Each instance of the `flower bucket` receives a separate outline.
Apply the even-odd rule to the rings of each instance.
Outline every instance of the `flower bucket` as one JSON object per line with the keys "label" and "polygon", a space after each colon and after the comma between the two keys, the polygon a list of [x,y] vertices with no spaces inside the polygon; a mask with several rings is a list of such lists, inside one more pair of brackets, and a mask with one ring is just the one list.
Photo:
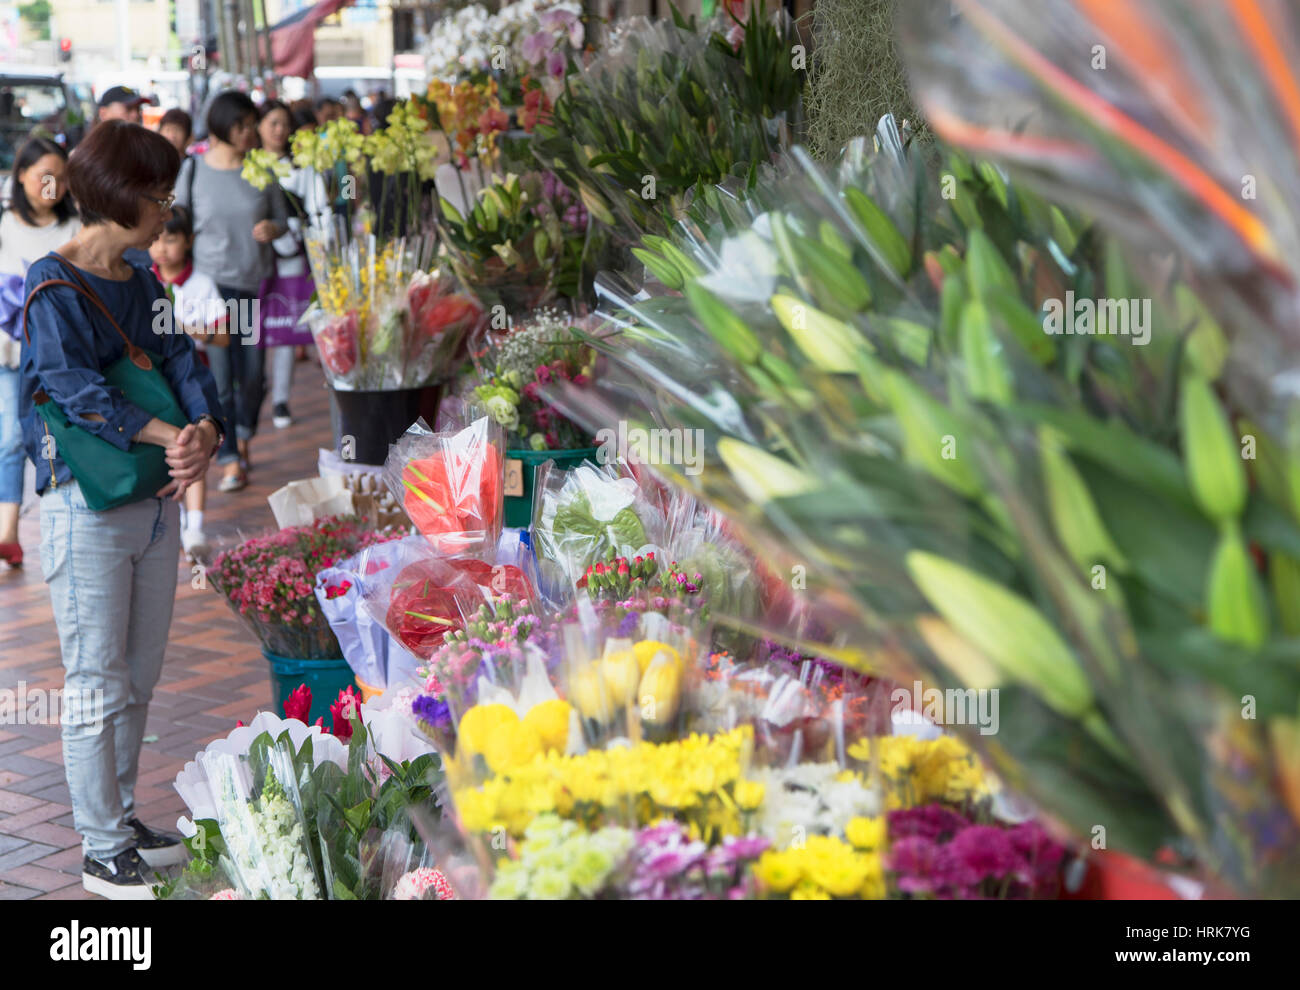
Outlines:
{"label": "flower bucket", "polygon": [[[535,451],[530,449],[519,449],[507,450],[505,465],[506,479],[504,505],[504,526],[512,528],[527,529],[531,527],[533,502],[534,479],[537,467],[549,460],[554,460],[558,469],[572,469],[586,460],[595,458],[598,447]],[[519,462],[517,468],[511,462]],[[512,490],[519,494],[511,494]]]}
{"label": "flower bucket", "polygon": [[356,677],[355,682],[361,694],[363,704],[368,703],[378,698],[383,694],[385,689],[372,686],[362,681],[360,677]]}
{"label": "flower bucket", "polygon": [[305,684],[313,694],[307,724],[314,724],[317,718],[323,718],[327,728],[333,724],[329,707],[337,698],[340,691],[354,683],[354,675],[347,661],[342,658],[307,660],[282,657],[263,650],[263,654],[269,664],[274,714],[283,716],[283,704],[299,686]]}
{"label": "flower bucket", "polygon": [[397,441],[420,416],[425,388],[386,391],[356,391],[330,390],[335,413],[335,450],[343,460],[370,465],[382,465],[387,457],[389,445]]}

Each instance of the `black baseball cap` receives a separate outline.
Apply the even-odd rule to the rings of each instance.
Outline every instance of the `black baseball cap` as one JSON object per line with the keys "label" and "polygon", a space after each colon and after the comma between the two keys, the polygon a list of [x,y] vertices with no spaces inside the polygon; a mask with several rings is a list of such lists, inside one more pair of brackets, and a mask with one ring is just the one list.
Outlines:
{"label": "black baseball cap", "polygon": [[133,107],[152,103],[151,99],[126,86],[112,86],[101,97],[98,104],[101,108],[114,103],[123,103]]}

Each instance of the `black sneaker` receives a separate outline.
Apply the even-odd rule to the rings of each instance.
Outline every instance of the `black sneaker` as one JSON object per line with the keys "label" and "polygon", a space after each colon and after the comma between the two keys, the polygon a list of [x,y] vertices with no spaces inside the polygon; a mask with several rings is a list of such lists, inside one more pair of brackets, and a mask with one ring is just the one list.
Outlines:
{"label": "black sneaker", "polygon": [[149,868],[134,847],[119,854],[107,863],[87,856],[83,860],[82,880],[85,891],[113,900],[154,900],[151,885],[156,881]]}
{"label": "black sneaker", "polygon": [[293,420],[287,403],[280,403],[273,406],[273,425],[278,429],[286,428],[292,425]]}
{"label": "black sneaker", "polygon": [[178,839],[152,831],[135,817],[126,822],[135,832],[140,857],[151,867],[158,868],[185,863],[189,858],[189,853],[185,846]]}

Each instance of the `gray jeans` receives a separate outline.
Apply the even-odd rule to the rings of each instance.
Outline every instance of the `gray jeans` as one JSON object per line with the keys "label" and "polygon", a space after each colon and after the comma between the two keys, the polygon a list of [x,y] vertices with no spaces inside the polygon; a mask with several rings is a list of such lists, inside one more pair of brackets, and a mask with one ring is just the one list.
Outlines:
{"label": "gray jeans", "polygon": [[76,482],[47,488],[41,499],[41,564],[50,592],[66,675],[61,720],[64,761],[76,830],[82,835],[84,854],[106,861],[136,844],[135,834],[126,821],[135,815],[134,792],[149,703],[161,671],[176,592],[180,532],[178,503],[152,498],[103,512],[90,511]]}
{"label": "gray jeans", "polygon": [[268,348],[269,354],[268,361],[270,368],[272,406],[288,403],[292,385],[296,347],[289,345]]}

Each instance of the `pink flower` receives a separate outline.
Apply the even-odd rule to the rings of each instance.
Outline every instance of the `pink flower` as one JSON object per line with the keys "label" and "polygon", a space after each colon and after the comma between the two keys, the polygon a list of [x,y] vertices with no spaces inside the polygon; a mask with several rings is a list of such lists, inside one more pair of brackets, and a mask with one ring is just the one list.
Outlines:
{"label": "pink flower", "polygon": [[283,704],[284,713],[286,718],[292,718],[306,723],[312,701],[312,693],[309,687],[304,683],[294,690],[289,697]]}
{"label": "pink flower", "polygon": [[524,39],[521,46],[521,53],[526,62],[530,65],[537,65],[554,46],[554,38],[548,31],[543,30],[529,36]]}
{"label": "pink flower", "polygon": [[562,78],[565,74],[566,60],[563,54],[558,51],[553,51],[547,59],[547,73],[552,77],[558,79]]}
{"label": "pink flower", "polygon": [[241,900],[242,898],[233,888],[226,888],[211,895],[208,900]]}
{"label": "pink flower", "polygon": [[537,382],[544,384],[550,383],[552,377],[550,368],[546,365],[540,365],[535,370],[535,378]]}
{"label": "pink flower", "polygon": [[349,685],[340,692],[335,702],[330,705],[330,710],[333,726],[333,735],[344,741],[349,741],[353,733],[352,717],[360,717],[361,697],[355,693]]}
{"label": "pink flower", "polygon": [[408,872],[399,879],[393,890],[392,898],[396,900],[424,900],[427,893],[433,893],[438,900],[455,900],[455,894],[445,876],[441,871],[435,868],[424,867]]}

